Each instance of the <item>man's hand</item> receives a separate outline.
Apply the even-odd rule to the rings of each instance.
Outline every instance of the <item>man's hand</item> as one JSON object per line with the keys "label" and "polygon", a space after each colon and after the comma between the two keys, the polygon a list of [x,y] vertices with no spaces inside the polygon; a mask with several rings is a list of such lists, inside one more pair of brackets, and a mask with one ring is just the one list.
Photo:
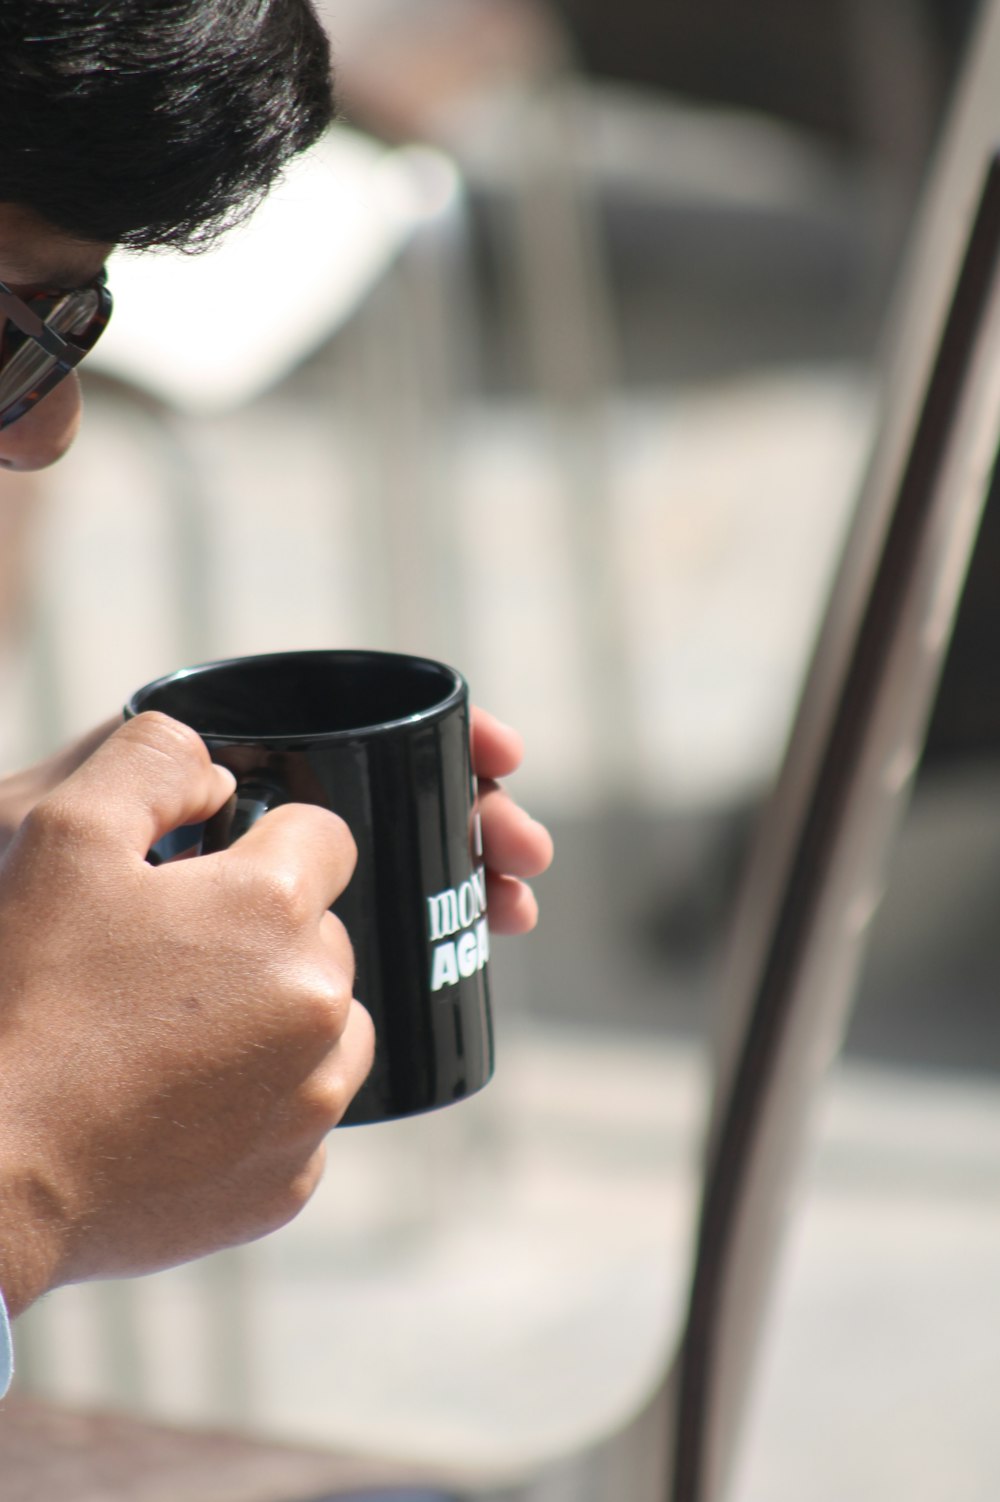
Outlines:
{"label": "man's hand", "polygon": [[69,779],[35,805],[18,832],[0,874],[0,1285],[15,1315],[49,1287],[90,1277],[150,1271],[264,1234],[288,1221],[308,1199],[322,1171],[324,1137],[340,1118],[370,1068],[373,1046],[370,1018],[352,997],[353,957],[345,930],[327,909],[349,881],[356,853],[344,822],[322,809],[293,805],[270,812],[230,850],[154,868],[144,857],[159,835],[213,814],[233,791],[231,775],[212,765],[198,736],[165,716],[146,713],[118,729]]}
{"label": "man's hand", "polygon": [[[147,1272],[261,1235],[285,1223],[306,1203],[322,1172],[325,1139],[366,1077],[374,1051],[370,1018],[352,996],[353,958],[346,932],[328,908],[350,880],[356,853],[344,822],[323,809],[295,805],[273,810],[228,851],[154,867],[144,857],[158,836],[214,814],[233,790],[231,775],[211,763],[201,739],[174,720],[147,713],[114,730],[107,724],[78,745],[6,784],[19,827],[0,873],[0,1287],[15,1315],[50,1287],[87,1278]],[[510,799],[496,781],[517,769],[523,752],[518,734],[478,709],[473,716],[473,760],[479,779],[492,930],[521,933],[534,926],[538,908],[524,880],[545,870],[553,855],[549,834]]]}
{"label": "man's hand", "polygon": [[[472,708],[472,759],[480,784],[485,858],[488,870],[488,892],[490,927],[495,934],[519,934],[531,930],[537,921],[537,903],[524,879],[542,874],[550,865],[553,853],[551,838],[544,827],[529,817],[496,781],[517,771],[524,753],[520,735],[480,708]],[[0,781],[0,857],[37,801],[56,788],[122,723],[119,718],[108,721],[62,751],[28,769]]]}
{"label": "man's hand", "polygon": [[39,800],[56,787],[76,770],[111,733],[122,725],[122,716],[118,715],[99,726],[60,751],[21,771],[0,779],[0,859],[6,850],[24,819]]}

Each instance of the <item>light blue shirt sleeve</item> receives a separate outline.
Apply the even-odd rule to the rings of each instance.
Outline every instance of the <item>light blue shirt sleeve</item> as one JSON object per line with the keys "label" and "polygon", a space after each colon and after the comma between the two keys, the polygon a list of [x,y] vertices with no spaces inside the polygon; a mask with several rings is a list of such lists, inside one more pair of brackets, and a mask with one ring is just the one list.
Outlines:
{"label": "light blue shirt sleeve", "polygon": [[9,1320],[2,1294],[0,1292],[0,1400],[4,1397],[9,1389],[13,1375],[14,1366],[13,1357],[13,1345]]}

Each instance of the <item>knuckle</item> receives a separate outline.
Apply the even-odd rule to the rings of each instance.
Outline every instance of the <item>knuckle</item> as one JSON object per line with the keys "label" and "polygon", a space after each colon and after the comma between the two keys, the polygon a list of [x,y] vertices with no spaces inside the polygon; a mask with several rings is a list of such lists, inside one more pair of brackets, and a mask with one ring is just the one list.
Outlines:
{"label": "knuckle", "polygon": [[349,827],[343,818],[334,811],[323,808],[322,812],[330,831],[331,836],[337,839],[345,852],[355,856],[357,852],[356,843]]}
{"label": "knuckle", "polygon": [[322,973],[310,979],[306,996],[306,1008],[310,1033],[325,1048],[331,1047],[339,1041],[345,1029],[352,1001],[352,974],[335,964],[327,964]]}
{"label": "knuckle", "polygon": [[295,930],[300,928],[314,917],[301,873],[291,865],[284,864],[271,866],[256,871],[253,881],[255,904],[283,928]]}
{"label": "knuckle", "polygon": [[326,1078],[321,1082],[313,1080],[302,1089],[298,1103],[298,1117],[301,1131],[307,1140],[320,1140],[337,1125],[347,1108],[349,1100],[338,1080]]}
{"label": "knuckle", "polygon": [[355,967],[355,958],[353,946],[345,924],[332,910],[326,910],[321,919],[321,937],[333,961],[353,978]]}
{"label": "knuckle", "polygon": [[369,1012],[360,1003],[356,1003],[354,1008],[357,1039],[357,1062],[363,1072],[362,1079],[367,1078],[374,1063],[376,1048],[376,1035],[374,1022]]}
{"label": "knuckle", "polygon": [[342,1061],[338,1064],[330,1064],[304,1087],[300,1103],[301,1119],[306,1130],[323,1136],[341,1121],[365,1077],[355,1066]]}
{"label": "knuckle", "polygon": [[308,816],[311,821],[315,838],[322,844],[339,863],[347,865],[353,871],[357,858],[357,847],[353,836],[347,824],[342,817],[332,810],[318,805],[308,805]]}
{"label": "knuckle", "polygon": [[95,810],[85,800],[75,797],[69,786],[57,790],[37,802],[23,820],[24,837],[43,844],[58,847],[73,847],[101,835],[101,822]]}
{"label": "knuckle", "polygon": [[312,1198],[321,1178],[325,1159],[325,1150],[321,1143],[311,1154],[307,1161],[288,1176],[276,1198],[271,1217],[272,1229],[278,1229],[295,1219]]}

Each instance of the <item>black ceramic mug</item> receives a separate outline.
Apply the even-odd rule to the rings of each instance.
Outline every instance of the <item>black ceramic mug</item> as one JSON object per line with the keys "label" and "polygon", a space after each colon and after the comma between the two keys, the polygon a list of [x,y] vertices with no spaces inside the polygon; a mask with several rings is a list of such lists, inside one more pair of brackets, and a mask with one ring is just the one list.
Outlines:
{"label": "black ceramic mug", "polygon": [[234,798],[202,829],[169,835],[150,856],[156,859],[193,844],[204,853],[229,846],[269,809],[288,801],[323,805],[345,818],[359,850],[355,874],[332,910],[345,922],[357,963],[355,993],[373,1016],[377,1041],[374,1069],[344,1117],[344,1125],[387,1120],[443,1106],[480,1090],[493,1073],[493,1045],[489,1000],[485,870],[470,751],[468,689],[460,673],[439,663],[416,657],[365,651],[305,651],[233,659],[180,670],[140,688],[126,704],[126,716],[157,709],[189,725],[202,736],[214,761],[230,769],[238,780]]}

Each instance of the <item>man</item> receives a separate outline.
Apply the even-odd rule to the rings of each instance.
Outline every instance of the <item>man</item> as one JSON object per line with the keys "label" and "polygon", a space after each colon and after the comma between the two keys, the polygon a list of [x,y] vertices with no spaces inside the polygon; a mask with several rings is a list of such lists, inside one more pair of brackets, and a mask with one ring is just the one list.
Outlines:
{"label": "man", "polygon": [[[12,1316],[62,1282],[156,1270],[263,1234],[289,1220],[308,1199],[323,1169],[324,1140],[365,1078],[374,1050],[371,1021],[352,995],[353,962],[349,937],[328,909],[352,876],[351,832],[332,813],[300,805],[274,810],[228,852],[153,868],[144,857],[158,835],[216,812],[233,790],[230,775],[212,764],[197,735],[162,715],[144,715],[0,786],[0,1148],[0,1288]],[[110,311],[102,267],[112,245],[198,244],[256,203],[290,157],[317,139],[332,117],[327,40],[305,0],[0,0],[0,466],[19,471],[44,467],[65,452],[80,425],[76,364],[97,339]],[[548,866],[550,839],[496,785],[521,759],[517,734],[478,713],[472,754],[480,777],[492,928],[523,933],[535,922],[535,901],[523,880]],[[0,1392],[6,1387],[7,1322],[0,1315]]]}

